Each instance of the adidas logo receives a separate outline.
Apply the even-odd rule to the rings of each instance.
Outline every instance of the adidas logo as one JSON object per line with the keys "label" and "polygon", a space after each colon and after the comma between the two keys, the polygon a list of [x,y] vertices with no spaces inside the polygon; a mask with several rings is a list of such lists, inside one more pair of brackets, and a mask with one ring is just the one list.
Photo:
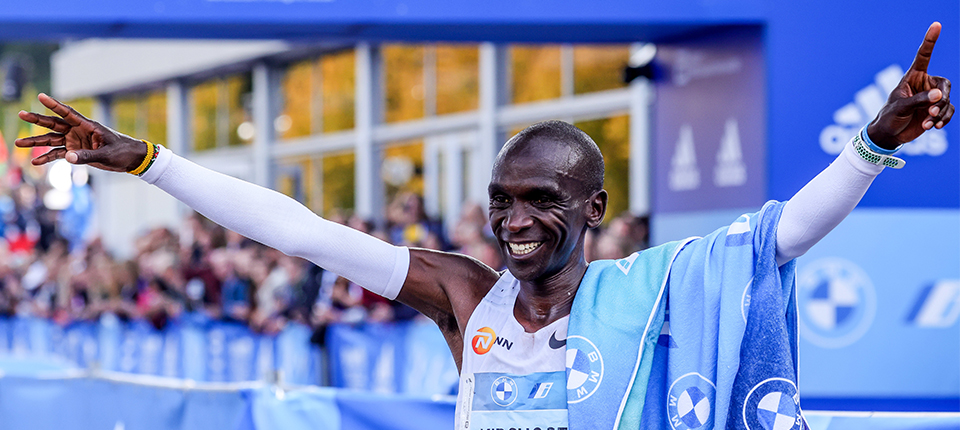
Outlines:
{"label": "adidas logo", "polygon": [[[728,118],[725,124],[720,146],[716,154],[713,175],[713,183],[717,188],[742,186],[747,182],[747,171],[743,159],[738,124],[735,118]],[[671,162],[671,168],[669,174],[669,190],[674,191],[684,191],[698,189],[701,183],[700,171],[698,167],[692,127],[688,124],[683,124],[680,128],[678,137]]]}
{"label": "adidas logo", "polygon": [[[875,75],[875,82],[856,92],[854,96],[854,101],[838,109],[833,116],[835,124],[829,125],[823,129],[820,135],[820,145],[822,150],[827,153],[833,155],[839,154],[848,141],[866,124],[873,119],[882,107],[891,91],[896,87],[904,73],[903,69],[899,65],[895,64],[884,69]],[[941,129],[931,129],[912,142],[906,143],[900,152],[907,155],[923,155],[938,156],[943,154],[947,149],[947,137],[945,131]]]}

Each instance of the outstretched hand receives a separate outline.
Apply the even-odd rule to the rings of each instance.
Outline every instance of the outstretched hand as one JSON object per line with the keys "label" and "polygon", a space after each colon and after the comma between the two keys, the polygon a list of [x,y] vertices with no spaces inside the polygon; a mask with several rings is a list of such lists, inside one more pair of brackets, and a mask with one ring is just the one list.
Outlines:
{"label": "outstretched hand", "polygon": [[887,101],[876,117],[867,127],[867,132],[871,140],[880,147],[887,149],[893,149],[904,143],[912,141],[931,128],[941,129],[950,121],[955,110],[949,99],[951,83],[948,79],[938,76],[930,76],[927,71],[934,47],[941,30],[941,24],[935,21],[928,29],[924,39],[909,70],[905,73],[897,87],[891,93]]}
{"label": "outstretched hand", "polygon": [[56,113],[59,117],[23,111],[18,113],[21,120],[52,130],[50,133],[15,140],[15,145],[19,147],[52,147],[50,151],[33,159],[33,165],[41,165],[60,159],[64,159],[73,164],[87,164],[103,170],[123,172],[132,170],[139,166],[147,154],[146,146],[143,142],[117,132],[95,121],[86,118],[71,107],[60,102],[41,92],[37,98],[44,106]]}

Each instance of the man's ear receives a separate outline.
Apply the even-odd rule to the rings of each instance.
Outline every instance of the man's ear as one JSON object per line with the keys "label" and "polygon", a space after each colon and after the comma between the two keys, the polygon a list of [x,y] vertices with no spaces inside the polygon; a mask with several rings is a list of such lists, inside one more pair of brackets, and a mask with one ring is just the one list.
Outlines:
{"label": "man's ear", "polygon": [[608,195],[605,190],[601,190],[594,193],[588,200],[585,208],[587,224],[588,228],[595,228],[599,226],[603,220],[607,206]]}

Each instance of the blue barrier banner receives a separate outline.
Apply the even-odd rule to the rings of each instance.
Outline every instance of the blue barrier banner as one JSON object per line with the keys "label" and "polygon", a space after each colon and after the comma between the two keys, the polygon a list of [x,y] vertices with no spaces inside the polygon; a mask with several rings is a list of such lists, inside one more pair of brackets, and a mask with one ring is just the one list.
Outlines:
{"label": "blue barrier banner", "polygon": [[454,427],[454,412],[455,406],[453,398],[437,401],[427,401],[423,397],[388,395],[350,391],[338,391],[336,398],[341,420],[341,430],[409,430],[432,429],[450,429]]}
{"label": "blue barrier banner", "polygon": [[250,381],[258,379],[256,371],[256,338],[252,332],[245,326],[235,323],[223,324],[223,329],[225,336],[226,360],[226,380],[231,382]]}
{"label": "blue barrier banner", "polygon": [[261,335],[256,338],[257,347],[256,356],[256,370],[258,379],[273,379],[276,369],[275,358],[276,340],[273,336]]}
{"label": "blue barrier banner", "polygon": [[227,369],[228,363],[226,343],[226,324],[218,322],[212,322],[207,326],[206,337],[207,356],[205,361],[206,365],[206,377],[204,380],[212,382],[223,382],[227,381]]}
{"label": "blue barrier banner", "polygon": [[360,326],[336,325],[328,327],[327,341],[330,347],[330,361],[331,385],[336,387],[369,390],[382,393],[399,392],[403,382],[401,375],[403,355],[405,351],[404,339],[404,327],[400,325],[365,324]]}
{"label": "blue barrier banner", "polygon": [[122,334],[122,327],[118,318],[112,314],[104,314],[100,317],[99,324],[98,337],[100,368],[104,370],[110,371],[119,370],[120,347]]}
{"label": "blue barrier banner", "polygon": [[46,355],[61,358],[65,357],[66,339],[66,333],[64,327],[51,321],[45,321],[46,333],[48,340]]}
{"label": "blue barrier banner", "polygon": [[20,356],[26,355],[31,351],[29,340],[29,320],[22,318],[17,318],[12,321],[10,333],[11,335],[10,349],[13,354]]}
{"label": "blue barrier banner", "polygon": [[277,370],[281,372],[285,383],[297,385],[318,385],[318,379],[316,369],[316,358],[312,352],[310,341],[312,331],[309,327],[296,323],[291,323],[276,337],[276,350]]}
{"label": "blue barrier banner", "polygon": [[120,355],[117,368],[118,371],[128,373],[138,373],[139,369],[141,350],[143,344],[142,333],[133,326],[127,325],[121,325],[120,328]]}
{"label": "blue barrier banner", "polygon": [[139,343],[139,353],[136,373],[161,376],[163,367],[163,346],[164,338],[163,333],[144,321],[136,321],[129,326],[129,330],[136,333],[135,337]]}
{"label": "blue barrier banner", "polygon": [[372,364],[376,360],[380,345],[380,340],[371,338],[361,331],[346,325],[332,325],[327,328],[327,341],[330,353],[330,361],[331,385],[340,388],[367,390],[371,387],[370,379]]}
{"label": "blue barrier banner", "polygon": [[11,323],[9,319],[0,317],[0,354],[8,353],[10,351],[11,333]]}
{"label": "blue barrier banner", "polygon": [[202,381],[208,376],[207,371],[207,346],[206,319],[189,316],[181,319],[179,330],[180,334],[181,362],[184,378]]}
{"label": "blue barrier banner", "polygon": [[96,325],[92,323],[84,321],[72,323],[65,328],[64,333],[64,340],[63,357],[68,361],[75,364],[80,367],[92,367],[98,360],[98,353],[99,345],[97,341],[96,329]]}
{"label": "blue barrier banner", "polygon": [[168,324],[165,328],[163,335],[163,359],[161,371],[161,376],[176,378],[184,378],[183,361],[181,335],[181,327],[179,323],[174,322]]}
{"label": "blue barrier banner", "polygon": [[[105,375],[98,377],[58,377],[11,376],[0,376],[0,422],[5,430],[76,430],[101,429],[206,430],[210,429],[245,430],[396,430],[449,429],[453,427],[455,399],[434,400],[417,396],[391,395],[316,387],[288,390],[276,386],[232,387],[186,384],[182,381],[147,377]],[[960,427],[960,413],[904,414],[837,413],[807,411],[806,416],[812,430],[849,430],[872,429],[901,430],[954,430]]]}
{"label": "blue barrier banner", "polygon": [[352,428],[342,426],[339,409],[335,399],[336,391],[328,388],[318,388],[287,392],[276,389],[261,389],[250,392],[248,397],[251,404],[249,418],[243,427],[253,429],[316,430],[335,430]]}
{"label": "blue barrier banner", "polygon": [[400,374],[403,379],[403,393],[413,395],[456,394],[459,386],[459,373],[448,346],[439,329],[432,321],[416,320],[407,326],[406,343],[407,353]]}
{"label": "blue barrier banner", "polygon": [[871,416],[867,414],[861,414],[850,416],[836,416],[825,413],[805,414],[811,430],[875,430],[879,429],[944,430],[960,428],[960,419],[955,415],[933,415],[929,416],[904,414],[899,416]]}

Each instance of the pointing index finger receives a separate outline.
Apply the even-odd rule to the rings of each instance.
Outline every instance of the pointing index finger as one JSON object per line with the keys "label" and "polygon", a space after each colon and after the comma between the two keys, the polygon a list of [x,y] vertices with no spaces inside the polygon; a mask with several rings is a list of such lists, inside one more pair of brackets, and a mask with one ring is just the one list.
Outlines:
{"label": "pointing index finger", "polygon": [[941,29],[941,25],[939,22],[935,22],[930,25],[927,31],[923,41],[910,68],[911,71],[914,71],[926,73],[935,44],[939,36]]}

